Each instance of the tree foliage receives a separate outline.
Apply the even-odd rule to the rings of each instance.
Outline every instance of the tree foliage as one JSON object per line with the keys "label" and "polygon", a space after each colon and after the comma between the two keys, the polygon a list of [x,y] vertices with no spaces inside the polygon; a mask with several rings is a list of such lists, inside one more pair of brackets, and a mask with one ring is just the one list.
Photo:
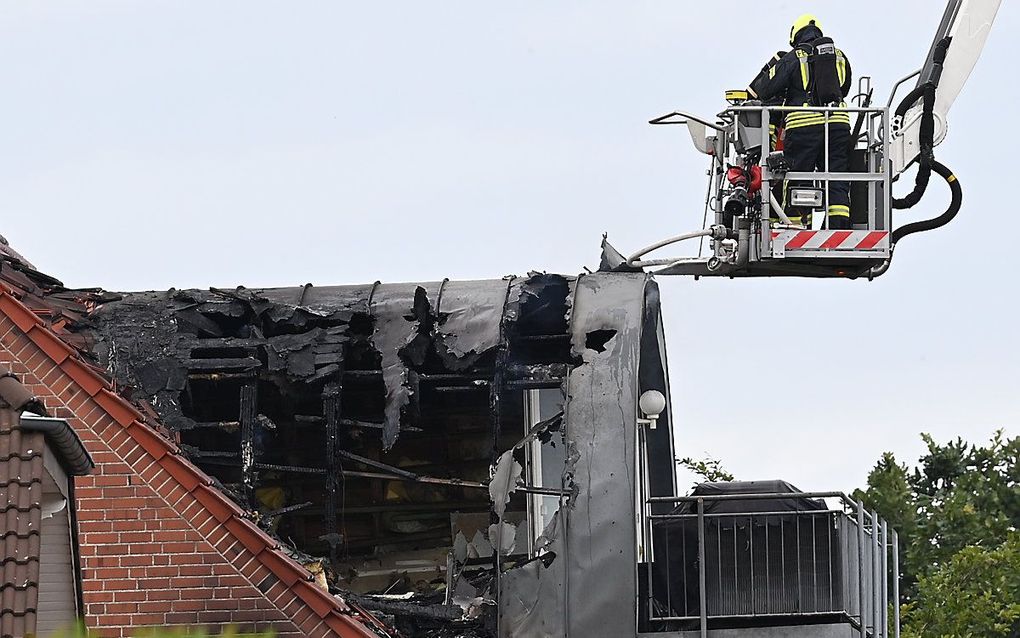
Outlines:
{"label": "tree foliage", "polygon": [[734,480],[734,475],[727,471],[722,465],[721,461],[710,457],[702,459],[696,459],[691,456],[676,460],[678,464],[708,482],[725,482]]}
{"label": "tree foliage", "polygon": [[920,636],[1020,636],[1017,620],[1020,607],[1017,561],[1020,554],[1020,461],[1020,436],[1009,440],[999,431],[985,447],[969,444],[960,439],[942,445],[924,434],[927,451],[913,470],[898,462],[891,453],[884,454],[869,475],[867,489],[853,495],[877,511],[899,531],[906,629]]}
{"label": "tree foliage", "polygon": [[904,611],[905,637],[1011,637],[1020,635],[1020,533],[1013,531],[1004,543],[993,549],[977,546],[965,547],[954,555],[943,567],[919,579],[915,601],[906,605]]}

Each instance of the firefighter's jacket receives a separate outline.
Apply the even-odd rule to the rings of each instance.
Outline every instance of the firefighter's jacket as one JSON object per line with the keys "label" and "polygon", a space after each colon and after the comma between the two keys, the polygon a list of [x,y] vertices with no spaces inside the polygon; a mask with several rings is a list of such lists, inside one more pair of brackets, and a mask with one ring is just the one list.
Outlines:
{"label": "firefighter's jacket", "polygon": [[[765,104],[781,104],[785,106],[810,106],[812,101],[810,92],[811,86],[811,72],[809,60],[810,43],[800,44],[773,63],[768,64],[749,86],[749,95]],[[791,111],[786,113],[783,124],[786,130],[825,124],[825,115],[820,112],[803,112]],[[837,49],[836,67],[842,94],[844,98],[849,94],[852,82],[852,73],[850,64],[843,52]],[[830,114],[829,119],[830,124],[841,123],[850,124],[849,114],[844,111],[837,111]]]}

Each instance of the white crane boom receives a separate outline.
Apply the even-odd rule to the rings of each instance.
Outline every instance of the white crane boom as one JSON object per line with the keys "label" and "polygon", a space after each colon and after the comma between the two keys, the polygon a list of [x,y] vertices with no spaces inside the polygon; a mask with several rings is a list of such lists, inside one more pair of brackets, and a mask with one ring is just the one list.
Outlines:
{"label": "white crane boom", "polygon": [[[947,114],[969,77],[981,54],[1002,0],[950,0],[918,79],[918,85],[931,81],[938,72],[933,58],[937,45],[947,36],[952,38],[939,78],[934,107],[935,129],[934,142],[937,146],[945,137],[947,130]],[[891,156],[894,174],[900,174],[917,159],[920,149],[919,136],[922,106],[920,101],[907,112],[897,134],[892,141]]]}

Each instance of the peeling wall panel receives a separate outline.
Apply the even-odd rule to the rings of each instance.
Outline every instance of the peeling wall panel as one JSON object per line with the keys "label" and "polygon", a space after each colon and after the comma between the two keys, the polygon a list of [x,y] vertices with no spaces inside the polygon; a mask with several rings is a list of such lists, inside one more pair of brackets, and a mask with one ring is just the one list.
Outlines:
{"label": "peeling wall panel", "polygon": [[[569,373],[564,435],[571,452],[567,478],[572,497],[568,506],[561,509],[555,529],[549,531],[549,551],[556,554],[548,567],[539,560],[507,572],[502,579],[500,605],[500,637],[633,636],[636,632],[636,530],[634,525],[637,382],[646,275],[594,274],[577,279],[571,314],[571,347],[575,357],[583,362]],[[615,331],[615,336],[602,343],[603,351],[588,348],[590,332]]]}
{"label": "peeling wall panel", "polygon": [[439,302],[438,345],[441,357],[445,353],[444,360],[451,369],[463,370],[475,363],[480,355],[498,346],[500,342],[500,324],[504,315],[504,309],[507,299],[507,280],[486,280],[482,281],[447,281],[443,286]]}
{"label": "peeling wall panel", "polygon": [[433,315],[432,305],[438,294],[440,284],[421,285],[391,284],[378,286],[372,296],[370,313],[374,321],[374,329],[371,340],[382,359],[383,380],[386,388],[386,403],[383,433],[383,447],[388,450],[395,443],[404,419],[418,390],[417,376],[409,367],[409,358],[424,356],[420,347],[416,349],[416,340],[429,341],[433,330],[430,319]]}

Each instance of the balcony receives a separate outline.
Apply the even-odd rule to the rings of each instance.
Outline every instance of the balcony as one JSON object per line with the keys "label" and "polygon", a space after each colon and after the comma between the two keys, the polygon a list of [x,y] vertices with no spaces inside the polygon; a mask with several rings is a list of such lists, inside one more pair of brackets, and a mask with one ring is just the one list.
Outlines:
{"label": "balcony", "polygon": [[653,559],[646,572],[646,633],[659,635],[740,638],[746,636],[861,637],[882,638],[899,637],[898,598],[898,560],[896,531],[874,513],[840,492],[804,493],[781,481],[702,484],[690,496],[649,498],[646,516],[652,544]]}

